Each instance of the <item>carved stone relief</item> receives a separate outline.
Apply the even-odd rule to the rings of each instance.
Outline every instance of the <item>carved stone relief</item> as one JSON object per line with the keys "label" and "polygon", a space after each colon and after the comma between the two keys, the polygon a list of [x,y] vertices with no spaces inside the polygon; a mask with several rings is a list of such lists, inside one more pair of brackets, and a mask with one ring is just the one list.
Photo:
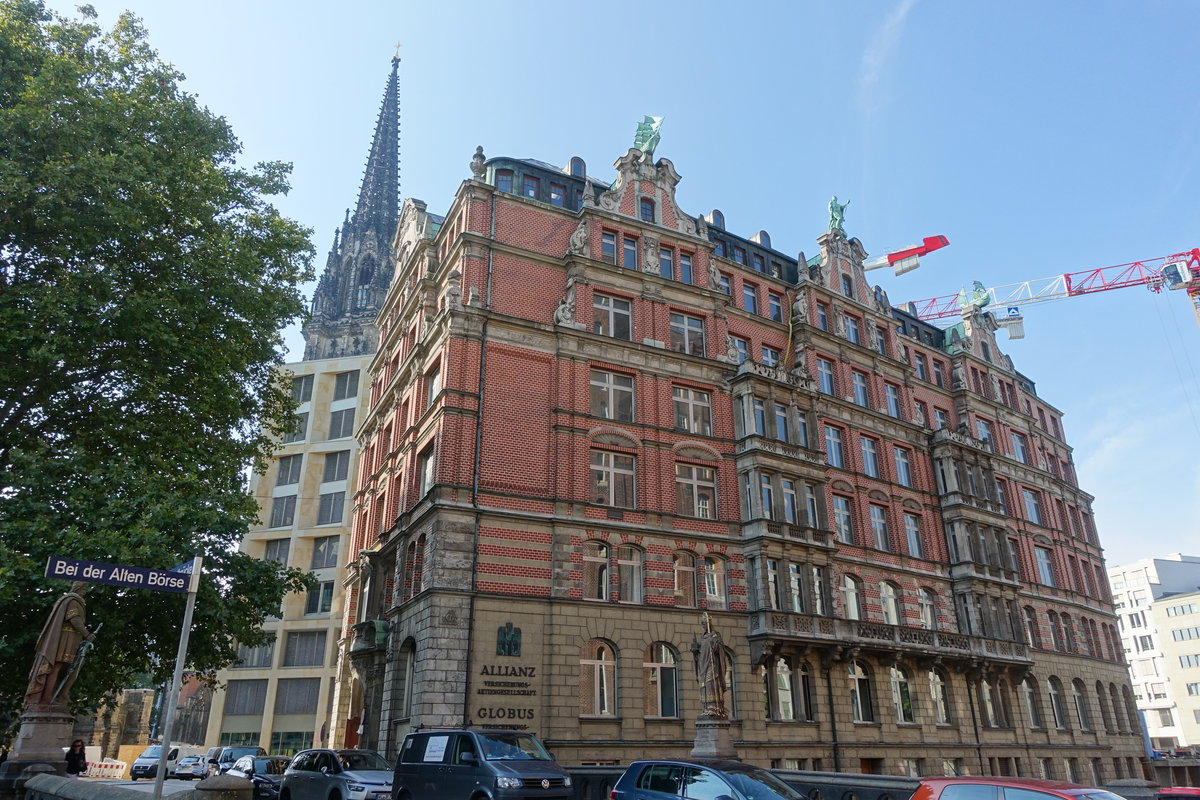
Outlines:
{"label": "carved stone relief", "polygon": [[581,219],[578,226],[571,236],[569,242],[568,253],[576,255],[585,256],[589,255],[589,238],[588,221],[585,219]]}

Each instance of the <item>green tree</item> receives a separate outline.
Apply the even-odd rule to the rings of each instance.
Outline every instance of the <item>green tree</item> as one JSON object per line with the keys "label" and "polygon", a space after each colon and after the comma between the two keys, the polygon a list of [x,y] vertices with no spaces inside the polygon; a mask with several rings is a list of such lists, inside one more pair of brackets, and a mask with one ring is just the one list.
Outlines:
{"label": "green tree", "polygon": [[[235,163],[240,147],[227,124],[179,87],[183,76],[158,59],[136,17],[123,16],[111,31],[101,31],[89,6],[75,19],[60,17],[33,0],[0,0],[0,664],[0,713],[17,713],[42,620],[67,583],[41,577],[50,554],[165,569],[202,554],[206,570],[191,637],[188,667],[209,673],[236,658],[232,640],[261,644],[263,618],[277,612],[284,593],[306,588],[307,574],[241,555],[236,548],[258,511],[244,484],[247,469],[261,467],[294,408],[279,375],[282,330],[304,311],[298,284],[312,275],[309,231],[282,216],[264,198],[287,191],[288,164],[271,163],[244,170]],[[91,707],[144,672],[160,680],[172,670],[185,597],[170,593],[97,586],[88,594],[89,624],[105,623],[96,648],[73,691],[78,708]]]}

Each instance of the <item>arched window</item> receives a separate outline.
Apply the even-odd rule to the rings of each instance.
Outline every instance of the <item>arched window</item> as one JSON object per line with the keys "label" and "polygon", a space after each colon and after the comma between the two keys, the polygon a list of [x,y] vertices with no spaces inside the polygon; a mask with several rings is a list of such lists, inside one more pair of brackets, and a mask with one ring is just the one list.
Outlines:
{"label": "arched window", "polygon": [[655,205],[654,199],[643,197],[639,201],[639,215],[641,220],[645,222],[652,223],[656,222]]}
{"label": "arched window", "polygon": [[1085,731],[1090,731],[1093,729],[1086,695],[1086,689],[1082,680],[1077,678],[1072,681],[1072,696],[1077,717],[1079,721],[1080,728]]}
{"label": "arched window", "polygon": [[922,627],[929,630],[937,630],[936,615],[936,595],[934,591],[928,588],[922,588],[919,593],[918,600],[919,604],[920,618]]}
{"label": "arched window", "polygon": [[718,556],[710,555],[704,558],[705,599],[707,608],[717,610],[725,610],[727,603],[727,591],[725,561]]}
{"label": "arched window", "polygon": [[948,687],[945,675],[940,669],[930,669],[928,676],[931,702],[933,706],[935,722],[940,725],[949,725],[952,721],[952,716],[950,704]]}
{"label": "arched window", "polygon": [[674,718],[679,716],[678,699],[678,654],[669,644],[658,642],[649,647],[644,665],[646,685],[644,694],[645,700],[644,714],[649,717]]}
{"label": "arched window", "polygon": [[1040,633],[1039,624],[1035,610],[1030,606],[1025,606],[1023,610],[1024,630],[1026,643],[1035,648],[1041,649],[1042,645],[1040,637]]}
{"label": "arched window", "polygon": [[866,665],[860,661],[853,661],[848,668],[848,675],[850,686],[850,701],[854,722],[874,722],[874,703],[872,695],[870,677]]}
{"label": "arched window", "polygon": [[728,718],[733,719],[737,719],[737,712],[736,701],[737,693],[735,679],[734,665],[736,658],[734,653],[728,648],[726,648],[726,657],[725,661],[726,665],[725,682],[726,689],[725,706]]}
{"label": "arched window", "polygon": [[583,159],[579,157],[573,157],[570,159],[569,166],[570,173],[573,177],[580,178],[586,178],[586,165]]}
{"label": "arched window", "polygon": [[890,677],[892,693],[892,699],[896,723],[915,723],[911,688],[907,672],[899,666],[891,666],[890,671]]}
{"label": "arched window", "polygon": [[725,220],[722,212],[718,210],[714,209],[708,216],[711,224],[719,228],[724,229],[725,227]]}
{"label": "arched window", "polygon": [[580,716],[616,716],[616,664],[613,647],[604,641],[592,640],[585,645],[580,661]]}
{"label": "arched window", "polygon": [[900,625],[900,607],[898,599],[899,590],[897,586],[890,582],[885,581],[880,584],[880,597],[883,616],[883,620],[886,624],[895,625]]}
{"label": "arched window", "polygon": [[846,573],[843,577],[842,593],[843,597],[843,614],[846,619],[859,620],[863,619],[861,595],[861,581],[855,576]]}
{"label": "arched window", "polygon": [[1104,687],[1102,682],[1096,681],[1095,687],[1097,702],[1100,709],[1102,723],[1106,732],[1111,733],[1115,731],[1112,722],[1112,718]]}
{"label": "arched window", "polygon": [[1049,611],[1047,615],[1052,638],[1052,643],[1055,650],[1061,651],[1065,649],[1065,639],[1061,619],[1058,613],[1054,611]]}
{"label": "arched window", "polygon": [[1052,676],[1048,679],[1050,704],[1053,717],[1053,721],[1056,729],[1063,730],[1068,730],[1068,718],[1062,684],[1057,677]]}
{"label": "arched window", "polygon": [[1125,733],[1127,729],[1125,725],[1125,716],[1122,712],[1122,706],[1116,685],[1115,683],[1109,683],[1109,695],[1112,707],[1116,729],[1120,733]]}
{"label": "arched window", "polygon": [[812,719],[812,689],[810,675],[806,664],[802,662],[794,667],[789,657],[779,657],[770,665],[765,664],[760,668],[763,684],[765,714],[768,719],[789,721],[794,720],[807,721]]}
{"label": "arched window", "polygon": [[696,558],[694,554],[684,551],[674,553],[674,589],[675,603],[677,607],[695,608],[697,604],[696,583]]}
{"label": "arched window", "polygon": [[1124,707],[1129,723],[1128,731],[1136,731],[1140,730],[1140,723],[1137,709],[1131,691],[1129,684],[1122,687],[1122,691],[1124,702]]}
{"label": "arched window", "polygon": [[618,598],[620,602],[633,603],[642,603],[642,587],[643,583],[642,574],[643,555],[641,550],[631,545],[620,545],[617,550]]}
{"label": "arched window", "polygon": [[605,543],[597,541],[589,541],[584,544],[583,553],[583,595],[585,599],[596,600],[609,600],[609,548]]}
{"label": "arched window", "polygon": [[1075,627],[1073,619],[1069,614],[1064,613],[1059,616],[1064,630],[1064,639],[1066,651],[1072,653],[1078,653],[1078,648]]}
{"label": "arched window", "polygon": [[1022,682],[1022,692],[1029,726],[1033,729],[1040,729],[1045,726],[1040,703],[1040,697],[1036,681],[1032,676],[1026,676]]}

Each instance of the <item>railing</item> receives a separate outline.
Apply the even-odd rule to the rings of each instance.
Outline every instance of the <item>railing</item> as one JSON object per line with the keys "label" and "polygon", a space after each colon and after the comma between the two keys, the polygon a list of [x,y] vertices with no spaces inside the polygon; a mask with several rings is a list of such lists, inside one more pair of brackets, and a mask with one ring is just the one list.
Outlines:
{"label": "railing", "polygon": [[735,444],[735,454],[740,455],[753,451],[760,451],[787,458],[805,462],[822,468],[826,466],[824,457],[820,452],[811,450],[805,447],[757,435],[751,435],[738,440]]}
{"label": "railing", "polygon": [[375,648],[385,643],[390,629],[390,623],[386,620],[367,620],[353,625],[354,637],[350,652],[354,653]]}

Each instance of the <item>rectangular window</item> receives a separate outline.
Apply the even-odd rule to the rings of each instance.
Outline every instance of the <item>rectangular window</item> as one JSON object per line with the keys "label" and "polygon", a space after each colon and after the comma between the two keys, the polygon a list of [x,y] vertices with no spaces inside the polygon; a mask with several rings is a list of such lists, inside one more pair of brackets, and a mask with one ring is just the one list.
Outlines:
{"label": "rectangular window", "polygon": [[564,185],[553,183],[549,183],[549,195],[551,205],[558,207],[565,207],[566,190]]}
{"label": "rectangular window", "polygon": [[335,384],[333,398],[334,401],[356,397],[358,393],[359,377],[359,370],[351,371],[340,373],[335,376]]}
{"label": "rectangular window", "polygon": [[881,354],[887,355],[887,337],[884,329],[880,327],[876,327],[875,332],[875,350]]}
{"label": "rectangular window", "polygon": [[711,396],[709,392],[700,391],[685,387],[675,386],[673,390],[673,394],[675,418],[675,429],[701,435],[708,436],[712,434],[711,413]]}
{"label": "rectangular window", "polygon": [[735,336],[730,337],[737,355],[737,364],[742,364],[747,360],[749,344],[746,340]]}
{"label": "rectangular window", "polygon": [[850,500],[844,496],[833,495],[833,505],[835,529],[837,537],[841,542],[853,544],[853,533]]}
{"label": "rectangular window", "polygon": [[744,248],[736,245],[732,247],[732,260],[739,264],[746,265],[746,252]]}
{"label": "rectangular window", "polygon": [[287,667],[316,666],[323,666],[325,658],[326,631],[295,631],[287,633],[285,652],[282,666]]}
{"label": "rectangular window", "polygon": [[313,540],[313,553],[311,567],[312,570],[337,567],[339,535],[319,537]]}
{"label": "rectangular window", "polygon": [[923,558],[923,550],[919,519],[916,515],[908,513],[904,513],[904,522],[906,539],[909,555],[918,558]]}
{"label": "rectangular window", "polygon": [[322,482],[330,482],[346,480],[348,476],[348,470],[350,459],[350,450],[343,450],[325,454]]}
{"label": "rectangular window", "polygon": [[779,365],[781,354],[779,350],[764,345],[761,349],[762,357],[762,363],[766,366],[774,367]]}
{"label": "rectangular window", "polygon": [[831,467],[844,468],[844,455],[842,447],[842,439],[840,429],[830,426],[825,426],[825,443],[827,462]]}
{"label": "rectangular window", "polygon": [[349,408],[331,412],[330,416],[329,439],[349,438],[353,435],[355,412],[355,408]]}
{"label": "rectangular window", "polygon": [[977,434],[979,439],[983,441],[986,445],[991,446],[993,439],[993,430],[990,422],[982,419],[977,419]]}
{"label": "rectangular window", "polygon": [[854,298],[853,285],[852,277],[846,274],[842,274],[841,277],[842,291],[845,296],[850,298]]}
{"label": "rectangular window", "polygon": [[1017,460],[1026,464],[1030,463],[1028,457],[1025,437],[1021,434],[1015,432],[1011,432],[1011,437],[1013,457]]}
{"label": "rectangular window", "polygon": [[817,321],[819,329],[825,331],[829,331],[829,312],[828,307],[826,304],[818,302],[816,305],[817,311]]}
{"label": "rectangular window", "polygon": [[763,516],[769,519],[774,519],[773,502],[773,495],[772,476],[768,474],[764,473],[760,475],[760,497]]}
{"label": "rectangular window", "polygon": [[780,441],[785,443],[789,441],[788,430],[788,415],[787,406],[777,403],[772,407],[774,408],[775,438]]}
{"label": "rectangular window", "polygon": [[419,496],[423,496],[433,488],[436,479],[435,470],[435,451],[432,445],[427,448],[418,456]]}
{"label": "rectangular window", "polygon": [[496,180],[496,186],[499,191],[503,192],[512,193],[513,189],[513,172],[509,170],[497,170],[495,174]]}
{"label": "rectangular window", "polygon": [[1039,497],[1037,492],[1029,489],[1022,489],[1022,493],[1027,520],[1039,525],[1043,524]]}
{"label": "rectangular window", "polygon": [[847,338],[850,342],[857,344],[861,344],[860,322],[857,318],[849,315],[844,315]]}
{"label": "rectangular window", "polygon": [[904,448],[894,447],[894,456],[896,471],[896,478],[897,482],[904,486],[911,488],[913,484],[908,451]]}
{"label": "rectangular window", "polygon": [[605,451],[593,450],[591,454],[591,501],[596,504],[624,508],[633,507],[635,500],[634,491],[635,461],[633,456]]}
{"label": "rectangular window", "polygon": [[673,312],[670,316],[670,328],[671,348],[678,352],[699,356],[705,356],[705,340],[704,319],[697,318]]}
{"label": "rectangular window", "polygon": [[265,544],[264,560],[274,561],[281,564],[287,564],[290,544],[290,539],[286,538],[268,540]]}
{"label": "rectangular window", "polygon": [[533,199],[539,199],[540,191],[540,179],[534,176],[524,175],[522,182],[522,196]]}
{"label": "rectangular window", "polygon": [[292,426],[282,436],[281,443],[286,444],[301,441],[306,438],[309,412],[303,412],[294,415]]}
{"label": "rectangular window", "polygon": [[868,379],[865,373],[856,371],[852,371],[852,377],[853,399],[856,404],[863,407],[869,407]]}
{"label": "rectangular window", "polygon": [[665,278],[674,278],[674,251],[668,248],[660,248],[659,259],[659,265],[660,275]]}
{"label": "rectangular window", "polygon": [[715,473],[714,469],[684,464],[676,464],[677,509],[679,514],[706,519],[716,519],[716,500]]}
{"label": "rectangular window", "polygon": [[917,377],[921,380],[928,381],[928,370],[926,357],[922,353],[917,353],[915,356],[915,365]]}
{"label": "rectangular window", "polygon": [[754,398],[753,403],[753,427],[755,435],[766,436],[766,405],[765,401],[759,398]]}
{"label": "rectangular window", "polygon": [[301,470],[303,457],[302,453],[293,455],[283,456],[278,459],[277,465],[276,486],[283,486],[298,483],[301,475]]}
{"label": "rectangular window", "polygon": [[934,383],[940,387],[945,387],[944,371],[944,367],[942,362],[935,359],[933,363]]}
{"label": "rectangular window", "polygon": [[317,712],[321,678],[293,678],[291,679],[280,679],[277,683],[274,713],[278,715],[295,714],[313,714]]}
{"label": "rectangular window", "polygon": [[425,407],[428,408],[433,405],[434,401],[441,392],[442,388],[442,382],[440,364],[433,367],[426,375],[424,380],[425,384]]}
{"label": "rectangular window", "polygon": [[256,715],[261,716],[265,707],[265,699],[268,681],[266,678],[249,680],[230,680],[226,687],[224,710],[225,716],[242,715]]}
{"label": "rectangular window", "polygon": [[299,403],[310,402],[311,398],[314,380],[314,376],[310,374],[293,378],[292,383],[291,397],[294,402]]}
{"label": "rectangular window", "polygon": [[863,465],[863,472],[868,475],[876,478],[880,477],[879,466],[877,454],[877,448],[875,440],[864,436],[861,439],[861,450]]}
{"label": "rectangular window", "polygon": [[601,370],[591,370],[590,385],[591,413],[596,416],[619,421],[632,422],[634,418],[634,377]]}
{"label": "rectangular window", "polygon": [[948,412],[942,409],[936,408],[934,410],[935,424],[934,429],[939,430],[948,427],[949,423]]}
{"label": "rectangular window", "polygon": [[680,252],[679,259],[679,281],[688,284],[693,284],[692,255]]}
{"label": "rectangular window", "polygon": [[872,504],[869,510],[872,533],[875,548],[881,550],[889,550],[889,539],[886,515],[886,510],[884,507]]}
{"label": "rectangular window", "polygon": [[724,273],[719,273],[718,282],[716,289],[722,293],[731,296],[731,280],[730,276]]}
{"label": "rectangular window", "polygon": [[239,642],[237,650],[237,661],[233,668],[271,668],[273,664],[275,641],[274,634],[265,644],[254,647],[249,647]]}
{"label": "rectangular window", "polygon": [[832,362],[822,358],[817,358],[819,390],[823,393],[831,395],[836,394],[836,388]]}
{"label": "rectangular window", "polygon": [[1035,555],[1038,572],[1039,580],[1043,585],[1053,587],[1056,585],[1054,577],[1051,554],[1050,550],[1039,547],[1035,547]]}
{"label": "rectangular window", "polygon": [[795,481],[790,479],[781,479],[783,505],[784,517],[784,521],[790,524],[796,524],[797,520],[797,497]]}
{"label": "rectangular window", "polygon": [[321,525],[339,523],[343,521],[343,517],[345,502],[345,491],[320,494],[317,524]]}
{"label": "rectangular window", "polygon": [[616,234],[605,230],[602,234],[602,260],[613,265],[617,264],[616,239]]}
{"label": "rectangular window", "polygon": [[632,270],[638,270],[638,239],[626,235],[623,239],[623,247],[622,266]]}
{"label": "rectangular window", "polygon": [[765,260],[760,254],[752,254],[751,260],[752,268],[756,271],[761,272],[765,272]]}
{"label": "rectangular window", "polygon": [[768,315],[771,320],[778,322],[783,322],[783,313],[782,296],[769,291],[768,296]]}
{"label": "rectangular window", "polygon": [[758,313],[757,296],[757,288],[748,283],[743,283],[743,309],[749,313]]}
{"label": "rectangular window", "polygon": [[294,523],[296,500],[296,495],[289,495],[273,498],[272,507],[269,524],[270,528],[289,527]]}
{"label": "rectangular window", "polygon": [[325,581],[319,583],[316,589],[307,593],[305,615],[326,614],[331,612],[334,587],[334,581]]}
{"label": "rectangular window", "polygon": [[901,418],[900,393],[899,388],[891,384],[885,384],[885,395],[888,415],[894,418]]}
{"label": "rectangular window", "polygon": [[594,316],[593,323],[593,332],[599,334],[623,340],[630,340],[632,335],[631,312],[631,302],[625,300],[596,293],[593,297]]}

